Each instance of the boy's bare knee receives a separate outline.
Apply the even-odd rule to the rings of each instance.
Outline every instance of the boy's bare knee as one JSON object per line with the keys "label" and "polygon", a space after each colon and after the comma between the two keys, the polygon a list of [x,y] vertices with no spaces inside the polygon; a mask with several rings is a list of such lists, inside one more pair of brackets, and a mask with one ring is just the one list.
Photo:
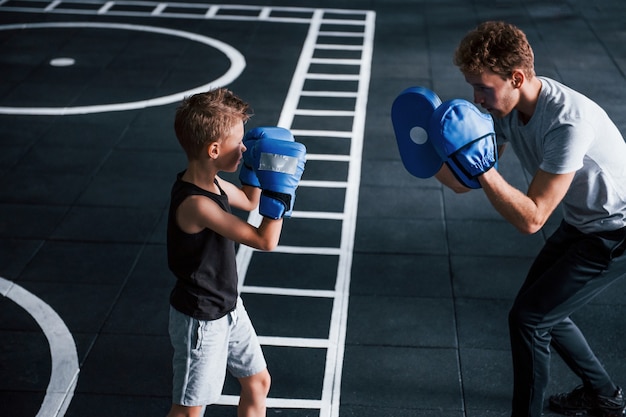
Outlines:
{"label": "boy's bare knee", "polygon": [[168,417],[200,417],[202,412],[203,408],[202,406],[196,406],[190,407],[174,404],[173,404],[171,409],[167,416]]}
{"label": "boy's bare knee", "polygon": [[269,392],[271,384],[271,377],[267,369],[266,369],[252,376],[239,379],[242,389],[242,394],[247,394],[253,396],[261,396],[266,397]]}

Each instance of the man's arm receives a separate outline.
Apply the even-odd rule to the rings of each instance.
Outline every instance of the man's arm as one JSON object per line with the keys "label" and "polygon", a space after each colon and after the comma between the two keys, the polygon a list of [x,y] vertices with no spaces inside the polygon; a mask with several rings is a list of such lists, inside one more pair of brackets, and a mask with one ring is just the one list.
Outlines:
{"label": "man's arm", "polygon": [[472,190],[471,188],[467,187],[460,182],[454,175],[448,165],[444,163],[439,171],[435,174],[435,178],[445,186],[449,188],[458,194],[467,192]]}
{"label": "man's arm", "polygon": [[[449,188],[458,194],[465,193],[472,190],[472,188],[467,187],[460,182],[453,173],[447,164],[444,163],[439,171],[435,174],[435,178],[445,186]],[[500,159],[507,145],[498,145],[498,159]]]}
{"label": "man's arm", "polygon": [[494,208],[509,222],[524,234],[533,234],[540,230],[566,194],[572,182],[575,172],[564,174],[552,174],[539,169],[531,182],[526,195],[506,182],[497,170],[491,169],[478,178],[484,191]]}

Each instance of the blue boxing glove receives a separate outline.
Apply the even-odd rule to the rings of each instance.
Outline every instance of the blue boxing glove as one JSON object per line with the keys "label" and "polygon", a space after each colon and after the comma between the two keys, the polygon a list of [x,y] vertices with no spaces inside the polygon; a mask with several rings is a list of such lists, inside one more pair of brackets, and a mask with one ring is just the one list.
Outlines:
{"label": "blue boxing glove", "polygon": [[251,150],[257,140],[264,138],[271,138],[293,142],[295,139],[288,129],[277,127],[258,127],[252,129],[247,132],[243,139],[243,143],[246,149],[243,154],[243,162],[240,168],[239,177],[240,182],[244,185],[249,185],[255,187],[260,188],[260,184],[253,167],[254,163]]}
{"label": "blue boxing glove", "polygon": [[306,160],[306,147],[300,143],[271,138],[264,138],[256,141],[252,149],[251,157],[255,173],[258,178],[262,192],[259,205],[259,214],[274,219],[291,216],[295,199],[295,193],[303,173]]}
{"label": "blue boxing glove", "polygon": [[434,111],[429,124],[429,136],[435,149],[461,183],[470,188],[482,188],[477,177],[493,167],[497,168],[497,148],[493,123],[491,115],[482,113],[470,102],[460,99],[455,99],[444,102]]}

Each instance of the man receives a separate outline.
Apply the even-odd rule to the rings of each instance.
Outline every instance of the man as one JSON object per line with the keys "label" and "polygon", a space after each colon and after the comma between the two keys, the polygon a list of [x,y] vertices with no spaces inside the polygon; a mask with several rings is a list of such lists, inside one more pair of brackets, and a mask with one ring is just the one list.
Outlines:
{"label": "man", "polygon": [[[492,114],[500,153],[506,143],[510,143],[524,167],[533,177],[527,192],[523,193],[507,183],[490,162],[475,177],[494,208],[509,222],[523,233],[531,234],[540,230],[560,203],[563,209],[563,223],[548,240],[531,267],[509,313],[509,323],[514,379],[512,417],[539,417],[542,413],[545,392],[549,377],[550,344],[582,381],[582,385],[570,392],[551,396],[548,404],[553,411],[568,415],[621,416],[626,404],[622,390],[615,384],[591,350],[582,334],[569,316],[626,273],[626,144],[615,125],[599,106],[587,97],[551,79],[535,76],[533,51],[525,35],[518,27],[502,22],[485,22],[467,34],[460,43],[455,53],[454,61],[474,90],[474,101]],[[435,175],[442,183],[458,192],[468,191],[451,169],[448,163]],[[485,152],[467,159],[481,162],[495,151],[477,150],[474,145],[466,153]]]}

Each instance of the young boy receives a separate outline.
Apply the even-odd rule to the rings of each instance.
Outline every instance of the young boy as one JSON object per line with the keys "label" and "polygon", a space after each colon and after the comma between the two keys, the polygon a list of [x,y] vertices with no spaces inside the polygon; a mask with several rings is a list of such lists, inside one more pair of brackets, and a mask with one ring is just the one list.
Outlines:
{"label": "young boy", "polygon": [[[173,404],[167,417],[195,417],[203,415],[205,406],[215,402],[221,394],[227,369],[241,384],[238,416],[266,416],[266,396],[270,387],[270,377],[259,341],[238,293],[235,242],[261,250],[272,250],[277,246],[282,228],[283,216],[289,214],[304,165],[305,147],[295,141],[288,130],[277,128],[256,128],[244,140],[244,124],[250,117],[248,104],[227,89],[221,88],[185,98],[175,114],[175,133],[189,160],[185,171],[179,173],[172,189],[167,231],[168,264],[177,279],[171,294],[169,332],[174,351],[173,364]],[[231,206],[248,211],[257,208],[260,200],[264,206],[258,209],[263,216],[259,226],[255,227],[231,213]],[[268,155],[294,161],[295,170],[287,172],[280,167],[263,167],[259,160]],[[240,170],[241,188],[219,177],[218,172],[236,172],[243,155],[247,163]]]}

